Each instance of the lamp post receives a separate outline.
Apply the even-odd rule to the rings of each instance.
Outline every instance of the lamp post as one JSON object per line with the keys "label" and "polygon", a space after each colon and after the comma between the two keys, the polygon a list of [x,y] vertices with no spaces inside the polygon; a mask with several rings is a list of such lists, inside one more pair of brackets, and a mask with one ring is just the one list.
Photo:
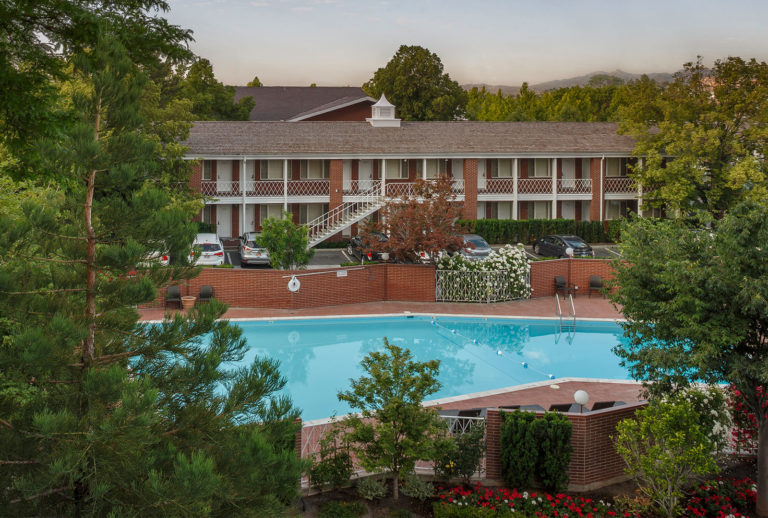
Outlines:
{"label": "lamp post", "polygon": [[574,254],[574,251],[572,247],[567,247],[565,251],[565,252],[568,257],[568,286],[569,290],[572,286],[571,277],[571,265]]}
{"label": "lamp post", "polygon": [[583,411],[583,407],[587,404],[589,400],[589,396],[587,392],[583,390],[577,390],[574,394],[574,401],[580,405],[580,413],[584,412]]}

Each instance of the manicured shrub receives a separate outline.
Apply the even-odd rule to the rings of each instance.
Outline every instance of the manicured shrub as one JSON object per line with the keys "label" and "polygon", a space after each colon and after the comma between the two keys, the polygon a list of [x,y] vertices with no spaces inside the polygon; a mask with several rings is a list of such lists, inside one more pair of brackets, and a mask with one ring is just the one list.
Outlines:
{"label": "manicured shrub", "polygon": [[357,501],[349,502],[329,501],[322,505],[318,514],[319,518],[359,518],[367,513],[367,507],[363,502]]}
{"label": "manicured shrub", "polygon": [[568,417],[556,412],[544,414],[544,417],[536,421],[536,437],[539,450],[536,469],[536,474],[539,481],[545,490],[554,492],[561,491],[567,488],[569,478],[568,473],[572,449],[571,445],[572,425]]}
{"label": "manicured shrub", "polygon": [[471,428],[468,432],[451,437],[439,456],[435,461],[435,472],[440,478],[449,479],[459,476],[466,485],[475,472],[479,470],[486,447],[484,422],[478,421],[473,423]]}
{"label": "manicured shrub", "polygon": [[385,497],[387,493],[387,488],[385,482],[382,480],[371,477],[367,477],[359,480],[357,484],[357,490],[359,495],[366,500],[376,500]]}
{"label": "manicured shrub", "polygon": [[389,509],[387,516],[389,518],[412,518],[413,516],[409,510],[405,509]]}
{"label": "manicured shrub", "polygon": [[536,418],[535,414],[531,412],[514,411],[514,412],[501,412],[502,420],[500,434],[500,459],[502,476],[507,486],[515,488],[526,488],[532,484],[538,456],[538,448],[533,424]]}
{"label": "manicured shrub", "polygon": [[552,234],[571,234],[579,236],[588,242],[615,242],[618,237],[621,220],[613,220],[608,222],[592,221],[579,221],[563,219],[539,220],[534,219],[524,220],[504,220],[484,219],[482,220],[461,220],[456,224],[461,224],[470,232],[479,234],[490,243],[530,244],[543,235]]}

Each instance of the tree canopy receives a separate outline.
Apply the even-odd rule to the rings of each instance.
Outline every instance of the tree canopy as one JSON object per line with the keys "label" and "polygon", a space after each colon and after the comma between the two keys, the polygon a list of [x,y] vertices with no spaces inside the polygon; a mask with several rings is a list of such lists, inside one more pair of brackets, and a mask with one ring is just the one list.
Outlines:
{"label": "tree canopy", "polygon": [[761,388],[768,384],[768,253],[768,203],[748,200],[729,210],[711,233],[701,225],[693,229],[681,219],[656,221],[639,218],[624,227],[621,237],[621,249],[624,261],[616,263],[614,290],[610,295],[612,302],[621,306],[626,322],[623,326],[630,342],[615,349],[635,379],[644,380],[652,394],[670,393],[694,381],[731,384],[744,395],[745,404],[756,417],[759,431],[758,476],[758,511],[763,515],[768,514],[768,409]]}
{"label": "tree canopy", "polygon": [[377,99],[384,94],[390,102],[394,104],[400,118],[407,121],[454,120],[462,117],[467,95],[459,84],[451,79],[449,75],[443,72],[443,65],[439,57],[425,48],[418,46],[410,46],[402,45],[386,66],[377,70],[372,78],[362,86],[365,93]]}
{"label": "tree canopy", "polygon": [[711,70],[705,68],[700,61],[685,64],[672,83],[659,92],[646,82],[634,85],[635,94],[622,111],[622,130],[638,139],[635,154],[644,158],[634,172],[634,178],[649,189],[643,200],[653,206],[665,206],[673,213],[703,208],[718,217],[730,207],[746,199],[764,199],[768,193],[768,167],[763,159],[768,151],[768,65],[764,62],[730,57],[716,62]]}

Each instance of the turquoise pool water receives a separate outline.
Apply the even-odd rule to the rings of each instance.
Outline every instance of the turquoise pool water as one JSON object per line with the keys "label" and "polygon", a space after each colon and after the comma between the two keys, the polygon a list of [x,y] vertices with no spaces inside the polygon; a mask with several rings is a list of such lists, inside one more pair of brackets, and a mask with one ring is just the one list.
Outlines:
{"label": "turquoise pool water", "polygon": [[612,322],[578,322],[575,333],[560,332],[558,320],[497,319],[414,316],[238,322],[251,348],[244,362],[251,363],[255,354],[280,360],[280,371],[287,379],[286,391],[302,411],[302,418],[307,421],[348,413],[350,409],[336,398],[337,392],[349,389],[349,380],[363,375],[360,362],[368,353],[382,348],[384,336],[391,343],[410,350],[417,361],[440,359],[439,379],[443,388],[430,399],[442,398],[564,377],[629,379],[628,373],[619,364],[611,349],[623,339],[620,327]]}

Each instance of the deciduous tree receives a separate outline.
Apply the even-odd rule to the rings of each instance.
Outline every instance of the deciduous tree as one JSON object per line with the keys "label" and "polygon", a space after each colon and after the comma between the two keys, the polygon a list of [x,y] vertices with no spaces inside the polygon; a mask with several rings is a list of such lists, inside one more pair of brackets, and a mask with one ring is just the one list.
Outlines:
{"label": "deciduous tree", "polygon": [[439,361],[418,362],[413,360],[410,351],[390,344],[385,338],[383,352],[371,352],[360,362],[367,375],[351,381],[351,389],[338,394],[339,400],[347,402],[352,409],[360,411],[360,415],[350,415],[344,422],[351,430],[348,436],[352,441],[357,457],[365,469],[372,471],[386,471],[393,477],[393,496],[396,501],[399,495],[399,483],[401,474],[412,473],[416,460],[432,460],[436,455],[435,442],[443,428],[443,424],[434,409],[422,407],[422,402],[440,388],[437,378]]}
{"label": "deciduous tree", "polygon": [[466,94],[459,84],[451,79],[449,75],[443,72],[443,65],[439,57],[425,48],[418,46],[410,46],[402,45],[386,66],[377,70],[374,75],[362,88],[370,97],[379,98],[383,93],[395,106],[399,117],[407,121],[454,120],[462,117],[466,101]]}
{"label": "deciduous tree", "polygon": [[[745,199],[763,199],[768,191],[768,168],[764,159],[768,151],[768,65],[764,62],[731,57],[716,61],[712,70],[706,69],[701,62],[687,63],[672,83],[663,90],[655,103],[651,104],[647,95],[637,97],[638,108],[631,106],[624,110],[623,130],[639,139],[634,153],[644,159],[634,172],[635,180],[652,189],[644,195],[644,201],[653,206],[666,206],[674,213],[697,208],[707,210],[718,218],[730,207]],[[640,85],[644,94],[653,93],[644,85]]]}
{"label": "deciduous tree", "polygon": [[644,380],[652,394],[671,393],[693,381],[732,384],[744,397],[744,405],[755,415],[758,425],[758,514],[768,516],[768,407],[765,403],[768,365],[768,247],[768,204],[746,201],[728,211],[711,233],[706,230],[692,230],[679,220],[655,221],[640,219],[628,224],[622,232],[621,249],[624,261],[616,264],[614,289],[610,294],[611,300],[622,308],[626,321],[623,325],[628,342],[617,347],[616,351],[635,379]]}
{"label": "deciduous tree", "polygon": [[427,260],[433,264],[437,262],[441,254],[447,251],[452,252],[459,250],[463,244],[462,229],[455,224],[461,212],[461,205],[455,201],[455,196],[452,192],[452,181],[448,178],[442,177],[435,180],[424,181],[420,180],[414,184],[413,192],[405,194],[400,198],[388,201],[381,211],[381,221],[372,225],[372,229],[385,233],[390,237],[386,242],[379,244],[375,237],[364,241],[389,253],[395,259],[405,262],[417,262]]}
{"label": "deciduous tree", "polygon": [[262,231],[259,238],[261,246],[268,249],[271,267],[278,269],[304,269],[314,255],[314,249],[308,247],[308,231],[306,226],[293,224],[292,213],[284,211],[282,219],[268,218],[262,222]]}

